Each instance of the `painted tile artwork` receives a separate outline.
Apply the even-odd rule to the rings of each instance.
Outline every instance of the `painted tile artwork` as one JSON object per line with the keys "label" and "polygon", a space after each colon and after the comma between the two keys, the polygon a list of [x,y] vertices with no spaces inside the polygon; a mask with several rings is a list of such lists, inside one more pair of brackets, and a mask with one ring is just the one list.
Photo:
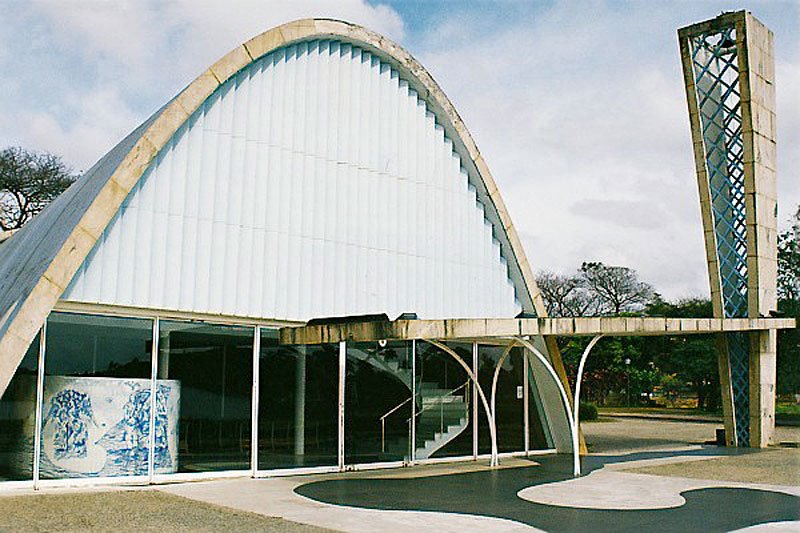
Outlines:
{"label": "painted tile artwork", "polygon": [[[48,376],[45,383],[42,434],[41,476],[45,478],[60,477],[97,477],[147,474],[150,434],[150,381],[146,379],[92,378]],[[156,473],[171,473],[177,470],[178,409],[181,384],[177,381],[159,380],[156,397],[154,464]],[[120,394],[120,389],[127,390],[127,394]]]}

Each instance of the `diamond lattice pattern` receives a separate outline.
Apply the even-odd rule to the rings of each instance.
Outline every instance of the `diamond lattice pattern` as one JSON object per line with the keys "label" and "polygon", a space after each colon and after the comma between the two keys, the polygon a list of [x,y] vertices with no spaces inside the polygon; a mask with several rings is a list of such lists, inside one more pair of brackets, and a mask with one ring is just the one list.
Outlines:
{"label": "diamond lattice pattern", "polygon": [[[738,60],[735,28],[731,27],[698,35],[691,39],[693,65],[710,191],[725,317],[747,317],[747,242],[741,109]],[[742,447],[749,442],[749,358],[747,336],[740,334],[727,335],[733,393],[737,443]]]}

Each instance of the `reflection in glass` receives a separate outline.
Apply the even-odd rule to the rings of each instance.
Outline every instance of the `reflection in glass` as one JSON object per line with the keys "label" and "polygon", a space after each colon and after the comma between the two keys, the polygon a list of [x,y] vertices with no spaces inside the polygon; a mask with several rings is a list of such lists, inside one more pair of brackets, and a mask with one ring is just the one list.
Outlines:
{"label": "reflection in glass", "polygon": [[350,464],[384,461],[399,461],[410,457],[411,390],[412,384],[411,342],[387,342],[347,343],[346,383],[345,388],[345,461]]}
{"label": "reflection in glass", "polygon": [[172,387],[171,399],[175,401],[174,414],[179,420],[177,472],[193,472],[249,469],[250,463],[253,330],[250,328],[161,320],[159,335],[158,380]]}
{"label": "reflection in glass", "polygon": [[[421,341],[417,343],[416,380],[416,460],[422,460],[433,457],[469,456],[473,454],[472,431],[472,389],[467,372],[451,355],[428,343]],[[447,343],[468,366],[472,367],[472,345],[468,343]]]}
{"label": "reflection in glass", "polygon": [[282,346],[278,344],[278,330],[262,329],[259,368],[258,468],[262,470],[291,467],[336,465],[338,459],[338,345],[302,346]]}
{"label": "reflection in glass", "polygon": [[0,480],[32,480],[33,445],[34,437],[36,390],[37,371],[40,339],[38,333],[18,367],[6,390],[0,397]]}
{"label": "reflection in glass", "polygon": [[[523,392],[524,360],[522,348],[512,348],[508,353],[499,371],[497,384],[495,416],[499,452],[513,452],[524,451],[524,396]],[[506,349],[506,346],[494,346],[480,345],[479,350],[479,364],[478,379],[490,405],[493,378],[496,367]],[[486,454],[491,452],[491,439],[486,418],[481,412],[479,418],[479,453]]]}
{"label": "reflection in glass", "polygon": [[[553,444],[549,429],[545,422],[545,418],[540,393],[538,388],[535,374],[530,363],[534,356],[529,355],[528,369],[529,377],[529,450],[540,450],[553,448]],[[550,376],[541,376],[546,380]]]}
{"label": "reflection in glass", "polygon": [[[150,417],[152,322],[148,320],[61,313],[52,313],[47,322],[44,390],[42,412],[42,445],[40,459],[40,477],[47,478],[147,475],[148,470],[150,433]],[[157,465],[161,471],[172,471],[170,459],[176,451],[162,438],[164,460]],[[170,430],[162,416],[158,433],[167,434]]]}

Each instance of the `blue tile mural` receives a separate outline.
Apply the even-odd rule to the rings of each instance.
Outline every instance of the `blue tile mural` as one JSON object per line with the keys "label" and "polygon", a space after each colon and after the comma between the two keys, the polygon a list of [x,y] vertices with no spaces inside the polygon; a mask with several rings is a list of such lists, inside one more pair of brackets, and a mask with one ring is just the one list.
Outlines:
{"label": "blue tile mural", "polygon": [[[45,478],[66,477],[97,477],[147,474],[150,442],[150,381],[145,379],[91,378],[48,376],[45,383],[45,399],[42,426],[42,452],[40,466],[41,476]],[[158,380],[155,402],[154,467],[156,473],[169,473],[177,470],[177,443],[180,382],[172,380]]]}

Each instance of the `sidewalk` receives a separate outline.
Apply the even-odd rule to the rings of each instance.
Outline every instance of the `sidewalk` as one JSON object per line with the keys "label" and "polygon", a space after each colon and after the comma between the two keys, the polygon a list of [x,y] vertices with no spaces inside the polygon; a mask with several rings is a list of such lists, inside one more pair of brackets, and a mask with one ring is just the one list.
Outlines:
{"label": "sidewalk", "polygon": [[[598,414],[602,417],[643,419],[671,421],[703,423],[717,423],[722,424],[723,420],[721,415],[694,413],[687,414],[675,413],[663,413],[642,411],[640,412],[632,411],[610,410],[601,409]],[[776,418],[776,426],[782,426],[795,427],[800,426],[800,420],[792,418],[788,418],[778,415]]]}

